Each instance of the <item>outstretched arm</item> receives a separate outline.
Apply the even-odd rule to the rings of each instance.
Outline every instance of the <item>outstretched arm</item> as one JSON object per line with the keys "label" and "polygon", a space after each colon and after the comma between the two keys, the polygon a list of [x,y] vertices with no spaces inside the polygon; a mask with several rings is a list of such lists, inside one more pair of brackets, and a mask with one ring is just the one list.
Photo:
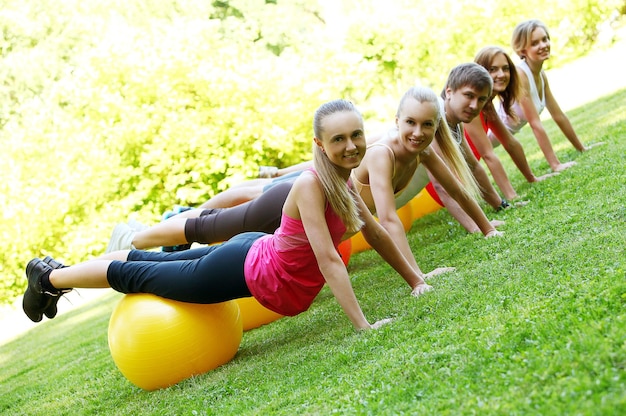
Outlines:
{"label": "outstretched arm", "polygon": [[[358,171],[363,172],[366,166],[372,199],[374,203],[374,207],[369,207],[370,212],[374,211],[379,220],[380,224],[389,234],[397,246],[400,251],[419,276],[424,276],[418,265],[408,243],[404,226],[398,216],[396,205],[392,179],[394,168],[392,159],[388,155],[386,148],[379,147],[375,147],[370,149],[365,157],[366,163],[362,163]],[[408,282],[411,284],[416,282]]]}
{"label": "outstretched arm", "polygon": [[284,205],[285,214],[296,219],[301,219],[308,239],[315,255],[319,268],[334,296],[356,329],[367,329],[372,328],[364,315],[356,298],[345,266],[333,244],[329,229],[324,216],[326,201],[321,187],[317,179],[311,174],[304,173],[295,183]]}
{"label": "outstretched arm", "polygon": [[514,199],[518,196],[512,185],[500,160],[493,150],[491,143],[482,126],[480,118],[476,117],[469,123],[464,123],[464,128],[486,163],[496,183],[507,199]]}
{"label": "outstretched arm", "polygon": [[[449,212],[468,232],[482,232],[485,237],[489,237],[498,233],[493,224],[489,221],[478,203],[464,191],[461,184],[437,154],[423,159],[423,163],[427,167],[429,175],[434,186]],[[502,201],[498,196],[499,203],[495,203],[499,207]],[[503,223],[496,223],[499,225]]]}
{"label": "outstretched arm", "polygon": [[577,135],[568,117],[561,109],[552,93],[546,76],[544,74],[545,87],[546,107],[551,114],[552,118],[569,141],[571,142],[575,149],[581,152],[588,150],[580,140]]}
{"label": "outstretched arm", "polygon": [[566,164],[562,164],[556,155],[537,111],[530,96],[530,86],[529,82],[534,82],[533,80],[529,80],[525,72],[521,68],[516,68],[518,73],[522,88],[522,94],[519,102],[525,117],[532,130],[537,142],[545,157],[549,165],[554,172],[559,172],[572,166],[574,162]]}
{"label": "outstretched arm", "polygon": [[508,129],[493,107],[487,111],[488,121],[488,127],[502,145],[525,178],[529,183],[543,181],[554,174],[549,174],[538,177],[535,176],[530,167],[523,148],[521,144]]}
{"label": "outstretched arm", "polygon": [[412,288],[411,294],[415,296],[419,295],[431,289],[431,287],[425,283],[422,272],[418,273],[398,248],[389,234],[373,217],[360,197],[357,197],[365,225],[361,230],[366,241],[380,254],[382,258],[394,268]]}

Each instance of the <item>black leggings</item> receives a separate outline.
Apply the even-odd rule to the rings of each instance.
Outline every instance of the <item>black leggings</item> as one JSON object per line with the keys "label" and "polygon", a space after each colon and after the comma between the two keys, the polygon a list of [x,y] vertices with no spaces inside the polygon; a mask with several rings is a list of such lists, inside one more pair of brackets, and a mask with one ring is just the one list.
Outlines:
{"label": "black leggings", "polygon": [[255,241],[266,234],[256,232],[241,234],[222,244],[177,252],[163,252],[131,250],[126,262],[113,261],[107,270],[107,280],[112,288],[123,293],[151,293],[162,297],[179,301],[204,304],[221,302],[234,299],[252,296],[245,281],[244,268],[245,259],[250,248]]}
{"label": "black leggings", "polygon": [[267,233],[274,233],[279,226],[282,213],[282,208],[295,179],[283,181],[272,186],[261,194],[258,198],[231,208],[205,209],[199,217],[187,219],[185,226],[185,235],[187,242],[191,243],[195,242],[205,244],[225,241],[240,233],[255,231]]}

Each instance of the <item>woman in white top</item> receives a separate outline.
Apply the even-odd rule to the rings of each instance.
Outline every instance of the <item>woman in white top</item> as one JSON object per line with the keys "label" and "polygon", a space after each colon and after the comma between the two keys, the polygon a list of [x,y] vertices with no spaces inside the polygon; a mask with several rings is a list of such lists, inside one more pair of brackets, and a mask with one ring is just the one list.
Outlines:
{"label": "woman in white top", "polygon": [[508,129],[515,135],[524,125],[529,124],[544,155],[552,170],[556,172],[562,171],[574,165],[576,162],[561,163],[556,155],[543,125],[540,119],[540,115],[544,108],[548,109],[552,118],[567,138],[580,153],[589,149],[579,139],[569,119],[561,109],[550,89],[547,77],[542,68],[544,63],[550,56],[550,37],[547,27],[540,20],[532,19],[518,24],[514,30],[512,38],[512,48],[522,60],[517,69],[522,89],[521,99],[513,107],[519,119],[514,120],[502,112],[500,114]]}

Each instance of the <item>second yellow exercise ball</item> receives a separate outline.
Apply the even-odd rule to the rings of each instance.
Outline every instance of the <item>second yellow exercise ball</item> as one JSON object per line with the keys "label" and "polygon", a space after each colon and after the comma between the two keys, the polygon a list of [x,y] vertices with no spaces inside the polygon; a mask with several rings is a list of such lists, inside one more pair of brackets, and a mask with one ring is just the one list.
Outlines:
{"label": "second yellow exercise ball", "polygon": [[243,330],[245,331],[259,327],[284,317],[284,315],[279,314],[263,306],[253,297],[247,297],[234,300],[240,308]]}

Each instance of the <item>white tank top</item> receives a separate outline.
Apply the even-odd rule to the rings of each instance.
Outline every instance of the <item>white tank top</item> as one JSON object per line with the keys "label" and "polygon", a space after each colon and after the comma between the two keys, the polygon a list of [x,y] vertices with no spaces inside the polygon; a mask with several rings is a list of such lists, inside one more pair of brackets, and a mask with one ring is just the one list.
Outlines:
{"label": "white tank top", "polygon": [[[528,78],[530,91],[529,91],[532,102],[538,114],[542,113],[546,106],[545,91],[545,84],[543,70],[540,74],[540,77],[542,96],[539,96],[538,90],[531,70],[525,61],[523,61],[518,65],[526,74]],[[501,104],[499,105],[497,110],[500,117],[509,130],[514,134],[518,132],[528,122],[519,103],[515,102],[512,107],[519,119],[517,122],[509,117],[505,112]]]}

